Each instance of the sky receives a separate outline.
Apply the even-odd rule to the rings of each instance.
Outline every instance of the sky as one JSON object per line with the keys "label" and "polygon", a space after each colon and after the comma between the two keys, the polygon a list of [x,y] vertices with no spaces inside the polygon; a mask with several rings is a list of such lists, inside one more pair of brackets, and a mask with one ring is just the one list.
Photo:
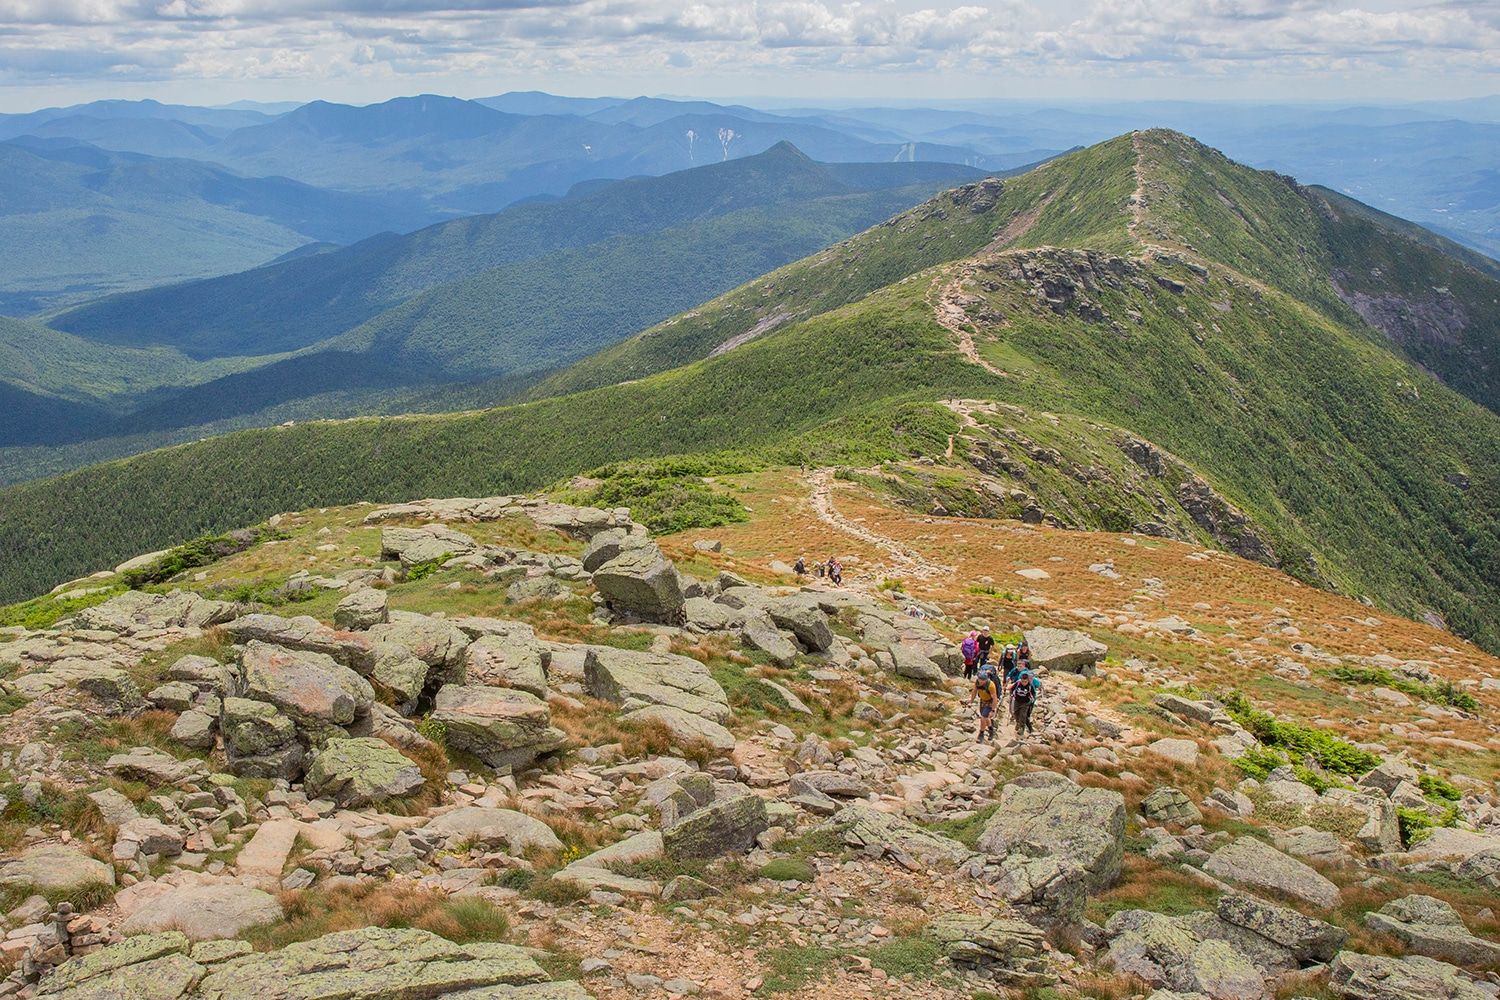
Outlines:
{"label": "sky", "polygon": [[876,100],[1015,99],[1080,100],[1181,98],[1235,100],[1404,101],[1500,94],[1500,0],[1361,0],[1008,0],[956,4],[909,0],[797,0],[668,2],[664,0],[0,0],[0,111],[19,111],[104,98],[146,98],[192,104],[323,99],[366,104],[416,92],[475,97],[528,88],[579,96],[656,94],[837,103]]}

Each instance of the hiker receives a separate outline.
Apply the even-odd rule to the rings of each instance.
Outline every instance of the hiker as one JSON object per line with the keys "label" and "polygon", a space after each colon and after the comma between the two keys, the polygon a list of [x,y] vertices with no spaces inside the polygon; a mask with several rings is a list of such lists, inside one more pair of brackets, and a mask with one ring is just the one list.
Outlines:
{"label": "hiker", "polygon": [[1000,679],[1000,689],[1005,699],[1005,704],[1009,706],[1008,692],[1013,686],[1021,670],[1017,648],[1012,644],[1007,644],[1001,653],[998,668]]}
{"label": "hiker", "polygon": [[1018,740],[1033,733],[1032,712],[1040,693],[1040,680],[1029,670],[1024,670],[1019,673],[1011,691],[1010,703],[1012,716],[1015,726],[1015,735]]}
{"label": "hiker", "polygon": [[983,625],[981,629],[977,640],[978,644],[979,662],[981,666],[988,664],[994,645],[994,641],[989,625]]}
{"label": "hiker", "polygon": [[995,665],[986,663],[979,666],[977,674],[978,680],[986,680],[994,686],[998,695],[996,711],[991,715],[987,732],[988,738],[993,742],[997,725],[1004,703],[1002,681]]}
{"label": "hiker", "polygon": [[807,569],[804,556],[799,556],[794,565],[794,573],[799,577],[807,575]]}
{"label": "hiker", "polygon": [[816,577],[820,579],[824,578],[826,571],[826,567],[824,563],[820,562],[815,564],[814,570]]}
{"label": "hiker", "polygon": [[837,558],[830,557],[828,571],[831,580],[835,586],[842,586],[842,566]]}
{"label": "hiker", "polygon": [[978,703],[977,719],[976,742],[984,742],[987,737],[992,739],[995,713],[1000,701],[1000,694],[992,674],[987,671],[979,674],[975,680],[972,701]]}
{"label": "hiker", "polygon": [[978,632],[971,630],[962,641],[960,648],[964,664],[963,678],[967,680],[975,677],[979,656]]}
{"label": "hiker", "polygon": [[1017,650],[1017,659],[1019,664],[1025,669],[1031,669],[1032,656],[1029,644],[1023,635],[1022,639]]}

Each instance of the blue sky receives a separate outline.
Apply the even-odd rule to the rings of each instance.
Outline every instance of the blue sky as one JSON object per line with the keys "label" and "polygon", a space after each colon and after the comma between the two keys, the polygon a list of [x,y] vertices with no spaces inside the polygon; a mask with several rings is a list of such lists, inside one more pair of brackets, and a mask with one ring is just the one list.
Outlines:
{"label": "blue sky", "polygon": [[687,94],[715,98],[752,95],[809,101],[970,98],[1074,99],[1153,98],[1269,100],[1398,101],[1500,93],[1500,0],[1326,2],[1322,0],[1012,0],[957,4],[901,0],[768,0],[764,2],[629,0],[0,0],[0,110],[15,111],[105,97],[148,98],[192,103],[323,98],[362,104],[420,91],[478,97],[513,89],[543,89],[565,94]]}

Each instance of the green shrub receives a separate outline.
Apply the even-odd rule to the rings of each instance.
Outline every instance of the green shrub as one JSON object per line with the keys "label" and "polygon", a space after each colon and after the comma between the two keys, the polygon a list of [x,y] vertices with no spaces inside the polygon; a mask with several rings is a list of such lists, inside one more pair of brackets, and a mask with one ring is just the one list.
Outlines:
{"label": "green shrub", "polygon": [[123,592],[126,588],[122,586],[110,586],[95,593],[72,596],[68,593],[52,594],[0,608],[0,626],[37,630],[49,628],[60,620],[107,601]]}
{"label": "green shrub", "polygon": [[890,976],[911,976],[922,978],[932,976],[938,968],[937,963],[942,954],[940,946],[933,940],[918,936],[911,936],[892,939],[874,948],[869,955],[872,965],[883,970]]}
{"label": "green shrub", "polygon": [[1235,766],[1248,777],[1263,781],[1273,770],[1286,764],[1286,759],[1280,752],[1260,746],[1248,748],[1235,762]]}
{"label": "green shrub", "polygon": [[221,559],[245,550],[270,537],[270,533],[259,529],[223,535],[205,535],[170,549],[148,565],[124,572],[122,579],[129,588],[136,589],[155,584],[165,583],[182,572],[211,564]]}
{"label": "green shrub", "polygon": [[1451,783],[1441,777],[1425,774],[1418,777],[1418,784],[1423,794],[1429,798],[1456,801],[1462,798],[1460,790]]}
{"label": "green shrub", "polygon": [[1338,666],[1329,672],[1329,677],[1346,683],[1385,686],[1409,695],[1417,699],[1450,706],[1468,712],[1478,712],[1481,707],[1479,702],[1469,693],[1451,681],[1441,679],[1433,684],[1426,684],[1407,677],[1397,675],[1383,668]]}
{"label": "green shrub", "polygon": [[773,881],[794,881],[807,883],[815,880],[816,875],[812,867],[807,861],[794,858],[777,858],[762,866],[759,872],[760,877]]}
{"label": "green shrub", "polygon": [[1234,720],[1258,738],[1263,744],[1285,750],[1295,759],[1310,756],[1324,768],[1335,773],[1348,776],[1359,776],[1379,765],[1379,757],[1329,733],[1296,723],[1280,721],[1270,713],[1254,708],[1242,693],[1231,690],[1220,699]]}
{"label": "green shrub", "polygon": [[1409,848],[1429,836],[1435,824],[1431,816],[1426,810],[1407,807],[1398,807],[1397,812],[1401,841],[1404,847]]}

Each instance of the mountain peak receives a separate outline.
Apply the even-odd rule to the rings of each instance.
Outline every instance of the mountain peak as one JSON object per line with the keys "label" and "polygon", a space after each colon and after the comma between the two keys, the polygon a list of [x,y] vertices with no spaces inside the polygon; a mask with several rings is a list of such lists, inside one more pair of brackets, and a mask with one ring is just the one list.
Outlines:
{"label": "mountain peak", "polygon": [[773,156],[782,157],[794,157],[807,162],[815,162],[790,141],[784,139],[777,142],[766,150],[762,155],[769,157]]}

